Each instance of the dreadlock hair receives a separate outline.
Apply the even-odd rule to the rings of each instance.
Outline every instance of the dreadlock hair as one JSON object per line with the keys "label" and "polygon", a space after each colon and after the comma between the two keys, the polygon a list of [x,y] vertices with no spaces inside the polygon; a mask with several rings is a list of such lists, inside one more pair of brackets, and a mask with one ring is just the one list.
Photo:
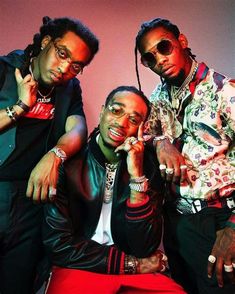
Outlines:
{"label": "dreadlock hair", "polygon": [[72,31],[84,41],[90,49],[91,55],[86,65],[90,63],[94,56],[97,52],[99,48],[99,42],[96,36],[91,32],[89,28],[84,25],[80,20],[66,17],[52,19],[45,15],[42,20],[43,24],[40,28],[40,32],[35,34],[33,38],[33,44],[28,45],[25,50],[26,59],[25,66],[26,68],[30,62],[31,58],[38,56],[41,50],[41,42],[44,37],[48,35],[54,40],[58,38],[64,37],[62,36],[69,31]]}
{"label": "dreadlock hair", "polygon": [[[138,51],[140,52],[141,41],[144,35],[151,30],[156,28],[161,27],[172,33],[175,37],[177,39],[179,38],[180,32],[178,27],[174,24],[169,21],[169,20],[161,18],[156,18],[149,21],[142,23],[139,32],[137,33],[135,47],[135,67],[138,84],[140,91],[141,89],[140,79],[139,75],[138,64],[137,55]],[[186,48],[185,50],[189,56],[193,59],[195,59],[196,55],[192,54],[192,53],[190,48]]]}
{"label": "dreadlock hair", "polygon": [[[110,102],[116,93],[121,92],[125,92],[125,91],[133,93],[141,97],[145,103],[147,107],[147,111],[146,118],[147,119],[150,113],[150,109],[151,109],[150,103],[148,99],[140,89],[139,91],[136,87],[132,86],[119,86],[111,91],[108,95],[105,101],[104,107],[107,108]],[[99,126],[97,126],[91,133],[89,137],[89,139],[95,134],[99,132]]]}

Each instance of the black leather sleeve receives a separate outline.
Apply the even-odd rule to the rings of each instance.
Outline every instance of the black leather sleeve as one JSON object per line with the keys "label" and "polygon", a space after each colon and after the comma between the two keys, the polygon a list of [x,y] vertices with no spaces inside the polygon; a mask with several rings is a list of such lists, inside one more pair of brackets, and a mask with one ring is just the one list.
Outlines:
{"label": "black leather sleeve", "polygon": [[71,216],[69,210],[69,199],[66,194],[64,187],[64,170],[60,169],[60,178],[57,190],[58,191],[56,199],[54,203],[45,204],[44,209],[43,237],[45,248],[51,260],[52,264],[57,266],[91,271],[92,272],[102,273],[119,274],[122,266],[120,261],[124,259],[124,253],[116,248],[115,246],[105,246],[83,236],[79,233],[75,232]]}

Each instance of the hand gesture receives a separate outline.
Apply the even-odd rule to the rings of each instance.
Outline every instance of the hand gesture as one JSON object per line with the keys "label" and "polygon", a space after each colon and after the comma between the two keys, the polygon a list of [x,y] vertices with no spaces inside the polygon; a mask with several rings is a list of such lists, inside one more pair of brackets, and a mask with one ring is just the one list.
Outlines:
{"label": "hand gesture", "polygon": [[37,87],[38,85],[37,83],[30,74],[27,75],[23,78],[19,69],[16,68],[15,71],[15,76],[17,84],[18,96],[21,101],[25,104],[31,108],[36,102]]}
{"label": "hand gesture", "polygon": [[143,175],[143,157],[144,153],[143,132],[143,123],[141,123],[138,129],[138,133],[137,138],[133,137],[129,137],[125,140],[123,144],[122,144],[116,148],[115,152],[123,151],[127,152],[127,168],[131,178],[133,177],[134,178],[139,177]]}

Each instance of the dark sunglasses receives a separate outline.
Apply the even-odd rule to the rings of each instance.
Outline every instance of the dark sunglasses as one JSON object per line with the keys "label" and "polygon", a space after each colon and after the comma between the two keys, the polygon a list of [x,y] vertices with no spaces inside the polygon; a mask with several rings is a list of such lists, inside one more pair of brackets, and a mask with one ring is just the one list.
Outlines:
{"label": "dark sunglasses", "polygon": [[172,53],[174,47],[173,46],[172,42],[169,40],[162,40],[151,48],[148,52],[144,53],[141,57],[141,62],[145,67],[154,68],[157,62],[156,55],[158,53],[159,53],[164,56],[169,55]]}

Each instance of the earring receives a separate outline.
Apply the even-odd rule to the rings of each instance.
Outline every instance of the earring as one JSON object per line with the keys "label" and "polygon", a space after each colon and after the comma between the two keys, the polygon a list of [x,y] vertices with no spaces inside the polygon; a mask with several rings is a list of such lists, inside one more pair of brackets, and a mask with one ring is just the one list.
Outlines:
{"label": "earring", "polygon": [[42,51],[44,49],[42,45],[41,48]]}

